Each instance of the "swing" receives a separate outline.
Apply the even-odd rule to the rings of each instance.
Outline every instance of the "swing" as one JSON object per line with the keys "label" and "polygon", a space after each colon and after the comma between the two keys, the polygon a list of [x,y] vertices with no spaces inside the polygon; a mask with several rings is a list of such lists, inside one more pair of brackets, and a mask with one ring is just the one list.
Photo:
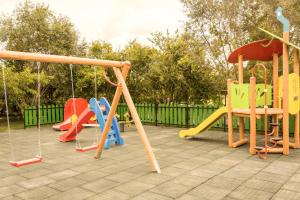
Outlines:
{"label": "swing", "polygon": [[43,160],[41,148],[41,143],[40,124],[40,77],[40,64],[38,61],[37,65],[38,73],[38,117],[38,154],[37,156],[33,158],[16,161],[14,151],[14,149],[12,137],[10,125],[9,113],[7,95],[7,89],[6,84],[5,69],[4,71],[5,66],[3,64],[2,68],[3,84],[4,92],[5,104],[6,110],[7,126],[9,139],[11,154],[11,161],[9,161],[9,164],[16,167],[19,167],[36,163],[40,163]]}
{"label": "swing", "polygon": [[[96,136],[96,137],[95,140],[92,145],[84,147],[81,146],[80,140],[78,135],[77,124],[75,124],[75,128],[76,134],[75,139],[76,141],[75,146],[75,150],[79,152],[86,152],[88,151],[97,149],[98,147],[97,142],[98,144],[99,139],[97,136],[98,135],[97,130],[97,128],[95,132]],[[72,96],[73,102],[75,98],[74,85],[73,68],[73,65],[70,65],[70,71],[72,92]],[[97,74],[96,66],[94,66],[94,73],[95,95],[96,100],[97,98],[97,79],[96,72]],[[76,114],[76,107],[74,101],[73,104],[73,110]],[[97,112],[96,115],[97,117]]]}
{"label": "swing", "polygon": [[[123,95],[130,111],[137,128],[137,132],[139,136],[147,154],[148,159],[151,165],[153,171],[160,173],[160,168],[153,151],[146,133],[143,127],[135,106],[130,94],[127,86],[125,81],[128,75],[131,65],[130,61],[119,61],[105,60],[86,58],[68,56],[54,55],[49,55],[37,53],[21,52],[11,51],[0,51],[0,59],[18,60],[38,62],[57,63],[70,64],[87,65],[100,66],[104,68],[112,68],[116,77],[118,81],[118,86],[116,89],[109,112],[107,116],[107,120],[103,129],[100,140],[97,147],[94,158],[99,159],[103,153],[103,149],[106,140],[109,134],[109,132],[121,95]],[[7,115],[8,115],[7,96],[6,98]],[[9,129],[9,120],[7,116],[8,126]],[[10,135],[10,128],[9,133]]]}

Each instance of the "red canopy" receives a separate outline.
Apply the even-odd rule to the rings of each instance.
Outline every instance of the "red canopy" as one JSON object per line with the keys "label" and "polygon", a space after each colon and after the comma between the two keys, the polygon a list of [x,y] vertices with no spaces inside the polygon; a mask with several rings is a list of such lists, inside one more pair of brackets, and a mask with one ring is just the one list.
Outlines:
{"label": "red canopy", "polygon": [[252,42],[237,49],[232,52],[228,58],[229,63],[238,63],[238,57],[239,55],[243,55],[243,61],[251,60],[264,61],[269,61],[273,60],[273,54],[278,54],[279,58],[282,54],[282,42],[276,39],[272,40],[272,41],[268,39],[265,39],[253,42]]}

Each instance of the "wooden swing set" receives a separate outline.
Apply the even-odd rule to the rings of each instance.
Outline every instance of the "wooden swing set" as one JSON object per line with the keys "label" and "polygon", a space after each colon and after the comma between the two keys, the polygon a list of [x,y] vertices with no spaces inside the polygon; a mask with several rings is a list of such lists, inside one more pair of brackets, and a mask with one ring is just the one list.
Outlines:
{"label": "wooden swing set", "polygon": [[[130,61],[116,61],[95,59],[75,57],[70,56],[50,55],[36,53],[32,53],[12,51],[0,51],[0,59],[17,60],[38,62],[47,63],[59,63],[66,64],[85,65],[100,66],[106,69],[112,68],[116,77],[118,81],[117,86],[110,109],[105,126],[96,150],[95,156],[96,160],[100,158],[103,150],[104,144],[111,126],[112,120],[115,114],[117,106],[119,102],[121,95],[123,94],[128,107],[131,114],[142,143],[143,144],[153,171],[160,173],[160,168],[158,163],[156,159],[149,141],[141,122],[128,89],[125,81],[128,75],[131,65]],[[35,158],[24,160],[11,162],[11,164],[15,166],[20,166],[39,162],[43,161],[41,156],[38,156]],[[8,112],[7,110],[7,118],[8,116]],[[8,122],[9,125],[9,119]]]}

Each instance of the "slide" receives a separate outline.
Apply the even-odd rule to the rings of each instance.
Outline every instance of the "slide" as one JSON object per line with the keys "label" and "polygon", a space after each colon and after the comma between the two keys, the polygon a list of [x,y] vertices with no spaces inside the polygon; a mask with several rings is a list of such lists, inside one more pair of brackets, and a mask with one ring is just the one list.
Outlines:
{"label": "slide", "polygon": [[53,125],[53,129],[57,131],[65,131],[72,127],[73,123],[84,110],[88,107],[88,101],[82,98],[71,98],[67,100],[67,101],[64,108],[64,118],[63,122]]}
{"label": "slide", "polygon": [[[76,139],[76,130],[78,134],[83,128],[82,124],[83,124],[87,123],[94,114],[87,106],[86,108],[79,116],[75,124],[66,132],[62,135],[60,136],[59,140],[62,142],[66,142],[71,141]],[[77,125],[77,129],[76,127]]]}
{"label": "slide", "polygon": [[69,129],[72,125],[72,121],[70,116],[68,119],[60,123],[53,125],[53,129],[59,131],[65,131]]}
{"label": "slide", "polygon": [[201,123],[201,124],[194,128],[191,128],[187,130],[183,130],[179,132],[179,136],[182,138],[187,137],[192,137],[198,134],[199,134],[208,128],[221,117],[225,114],[227,113],[227,107],[222,107],[217,110],[211,115]]}

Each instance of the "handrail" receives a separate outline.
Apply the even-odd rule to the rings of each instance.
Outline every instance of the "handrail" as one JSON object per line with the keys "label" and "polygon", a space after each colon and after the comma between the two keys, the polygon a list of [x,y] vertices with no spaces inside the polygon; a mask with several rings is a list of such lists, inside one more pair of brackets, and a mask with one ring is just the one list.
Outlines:
{"label": "handrail", "polygon": [[97,59],[85,58],[69,56],[51,55],[37,53],[21,52],[15,51],[0,51],[0,59],[18,60],[29,61],[39,62],[54,63],[74,64],[83,65],[95,65],[105,67],[121,67],[126,65],[129,66],[131,65],[129,61],[123,61],[125,62],[119,61],[103,60]]}

